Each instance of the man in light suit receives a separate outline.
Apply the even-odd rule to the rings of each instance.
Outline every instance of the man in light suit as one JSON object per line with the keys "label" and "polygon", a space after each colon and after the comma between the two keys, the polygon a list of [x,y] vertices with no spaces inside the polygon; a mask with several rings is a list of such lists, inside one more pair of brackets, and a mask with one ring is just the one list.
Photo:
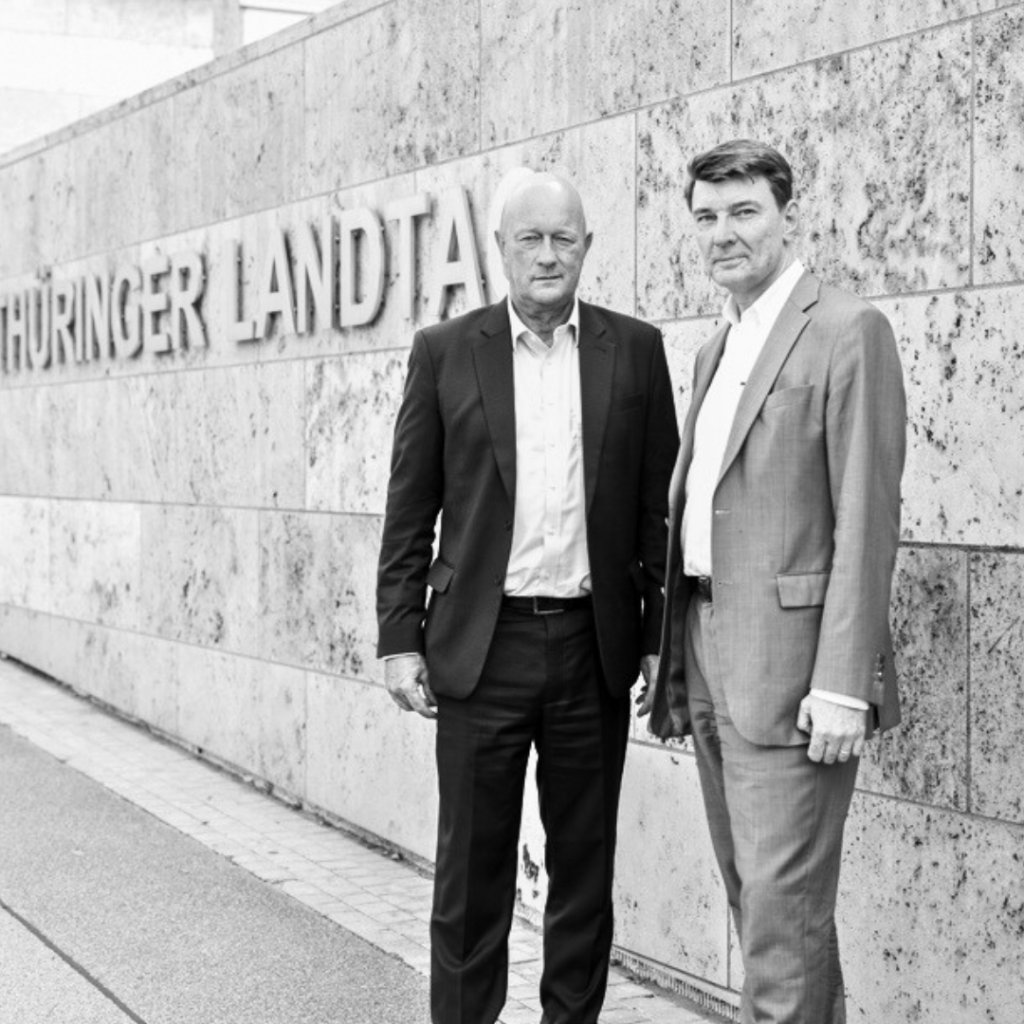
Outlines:
{"label": "man in light suit", "polygon": [[697,354],[693,395],[670,488],[669,550],[660,672],[644,699],[652,732],[664,738],[691,732],[712,838],[740,939],[745,971],[742,1004],[743,1024],[842,1024],[846,1017],[834,917],[843,829],[864,744],[873,731],[897,725],[899,715],[888,612],[899,530],[900,484],[905,448],[905,402],[900,365],[891,327],[877,308],[808,274],[794,255],[799,219],[789,166],[777,150],[743,139],[724,144],[692,160],[686,192],[701,254],[713,280],[728,291],[724,325]]}
{"label": "man in light suit", "polygon": [[[612,932],[612,878],[618,801],[629,718],[629,690],[641,670],[648,680],[656,670],[663,597],[666,497],[678,442],[667,364],[659,331],[634,319],[578,301],[574,292],[591,238],[576,189],[557,176],[537,173],[506,201],[497,238],[509,284],[509,299],[416,333],[396,429],[378,578],[379,655],[385,658],[386,687],[399,707],[437,719],[439,824],[431,937],[431,1005],[434,1024],[493,1024],[505,1001],[524,775],[531,745],[538,750],[537,780],[549,885],[544,921],[544,966],[540,990],[544,1024],[590,1024],[597,1021],[605,991]],[[441,516],[439,551],[431,561],[437,515]]]}

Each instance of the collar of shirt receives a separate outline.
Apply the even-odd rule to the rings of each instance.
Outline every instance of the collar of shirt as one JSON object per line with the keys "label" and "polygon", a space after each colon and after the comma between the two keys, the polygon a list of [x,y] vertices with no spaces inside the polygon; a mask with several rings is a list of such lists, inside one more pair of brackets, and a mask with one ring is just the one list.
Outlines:
{"label": "collar of shirt", "polygon": [[[507,302],[513,351],[524,333],[536,340],[539,344],[543,344],[534,332],[524,323],[515,310],[510,297]],[[578,297],[574,297],[572,310],[567,321],[555,329],[556,336],[560,336],[559,332],[564,332],[565,328],[572,328],[570,336],[574,343],[578,345],[579,333],[579,302]]]}
{"label": "collar of shirt", "polygon": [[733,296],[729,295],[723,307],[723,316],[731,326],[743,325],[768,330],[773,326],[798,281],[806,270],[799,259],[795,259],[756,301],[741,314]]}

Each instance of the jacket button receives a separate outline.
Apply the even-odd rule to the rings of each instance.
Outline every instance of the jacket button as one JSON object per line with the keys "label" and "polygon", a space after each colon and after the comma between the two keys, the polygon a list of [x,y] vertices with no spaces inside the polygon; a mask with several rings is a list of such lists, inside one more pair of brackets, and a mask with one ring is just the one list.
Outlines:
{"label": "jacket button", "polygon": [[498,586],[502,585],[504,581],[504,577],[501,575],[495,575],[493,579],[494,585]]}

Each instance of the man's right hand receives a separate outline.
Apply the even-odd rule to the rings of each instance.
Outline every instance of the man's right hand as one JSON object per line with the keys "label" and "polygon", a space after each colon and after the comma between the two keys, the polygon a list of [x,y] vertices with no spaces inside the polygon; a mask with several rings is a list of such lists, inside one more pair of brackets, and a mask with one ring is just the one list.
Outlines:
{"label": "man's right hand", "polygon": [[433,719],[437,716],[436,700],[429,686],[426,662],[422,654],[414,653],[385,659],[385,682],[388,693],[396,704],[404,711],[415,711],[422,716]]}

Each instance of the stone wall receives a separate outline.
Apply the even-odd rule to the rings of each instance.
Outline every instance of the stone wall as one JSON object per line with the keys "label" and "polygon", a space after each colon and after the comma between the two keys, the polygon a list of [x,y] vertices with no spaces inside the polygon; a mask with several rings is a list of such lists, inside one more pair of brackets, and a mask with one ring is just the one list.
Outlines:
{"label": "stone wall", "polygon": [[[432,858],[435,805],[430,726],[390,705],[374,657],[373,579],[392,428],[414,323],[430,319],[431,276],[451,253],[439,209],[454,186],[468,196],[489,295],[502,294],[485,249],[492,195],[514,166],[558,167],[579,182],[596,236],[583,281],[584,297],[646,317],[664,330],[682,413],[695,349],[713,330],[720,301],[700,271],[681,192],[689,155],[729,135],[772,139],[793,159],[805,221],[803,256],[814,269],[876,301],[894,323],[905,365],[910,415],[902,542],[893,612],[907,723],[866,757],[850,822],[839,906],[853,1021],[1018,1024],[1024,997],[1024,781],[1021,658],[1024,651],[1024,234],[1024,4],[984,0],[849,3],[841,0],[448,0],[352,0],[304,24],[0,162],[0,324],[6,324],[0,367],[0,649],[425,860]],[[690,752],[650,742],[638,725],[630,749],[622,813],[617,942],[626,957],[734,1001],[743,974],[709,847]],[[410,282],[397,220],[385,223],[384,306],[370,325],[340,327],[321,311],[302,332],[280,311],[258,341],[229,340],[238,309],[277,297],[265,254],[286,236],[294,256],[309,225],[341,224],[343,213],[426,195],[437,207],[417,220],[415,321],[399,299]],[[120,268],[164,266],[181,252],[203,257],[202,336],[155,318],[132,358],[69,337],[30,368],[24,324],[16,347],[10,321],[58,281],[111,280]],[[540,834],[532,813],[523,832],[522,904],[535,909],[543,894]],[[449,310],[465,306],[467,289],[455,288]]]}

